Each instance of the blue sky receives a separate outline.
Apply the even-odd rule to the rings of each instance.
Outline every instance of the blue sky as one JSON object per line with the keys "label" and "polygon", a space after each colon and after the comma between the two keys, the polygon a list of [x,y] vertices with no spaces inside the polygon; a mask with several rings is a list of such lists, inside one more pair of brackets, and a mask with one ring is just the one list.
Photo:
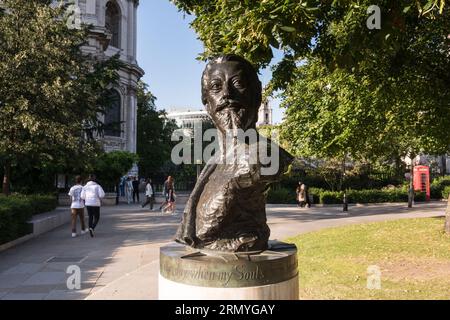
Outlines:
{"label": "blue sky", "polygon": [[[204,62],[195,60],[199,53],[203,52],[203,45],[197,38],[196,33],[188,26],[193,17],[187,16],[183,17],[183,13],[178,11],[176,7],[168,0],[145,0],[140,2],[138,13],[138,62],[146,73],[143,80],[149,85],[149,89],[157,98],[156,104],[159,109],[181,108],[202,109],[200,80],[205,64]],[[273,111],[273,119],[276,124],[282,121],[282,112],[278,106],[279,102],[275,99],[271,104]],[[264,70],[260,76],[263,85],[267,84],[271,76],[270,70]]]}

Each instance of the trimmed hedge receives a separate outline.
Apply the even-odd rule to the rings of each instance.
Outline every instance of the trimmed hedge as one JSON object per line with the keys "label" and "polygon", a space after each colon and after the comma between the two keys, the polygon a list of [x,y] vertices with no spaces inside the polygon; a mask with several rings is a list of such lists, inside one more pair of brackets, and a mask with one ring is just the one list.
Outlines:
{"label": "trimmed hedge", "polygon": [[324,190],[325,189],[317,188],[308,188],[308,192],[310,197],[312,197],[312,203],[320,203],[320,195]]}
{"label": "trimmed hedge", "polygon": [[270,189],[267,194],[267,203],[276,204],[295,204],[296,202],[296,194],[295,190],[288,189],[284,188],[280,188],[278,189]]}
{"label": "trimmed hedge", "polygon": [[325,190],[327,191],[322,191],[319,195],[320,200],[320,204],[341,204],[343,201],[343,192],[335,191],[331,191]]}
{"label": "trimmed hedge", "polygon": [[[395,189],[383,189],[379,190],[375,189],[367,190],[347,190],[347,195],[348,203],[373,203],[396,202],[408,202],[408,194],[405,190],[398,188]],[[309,193],[313,198],[313,203],[328,204],[342,204],[344,192],[342,191],[332,191],[315,188],[310,188]],[[296,195],[294,190],[290,190],[283,188],[275,190],[269,190],[267,200],[268,203],[278,204],[283,203],[285,204],[296,203],[295,198]],[[415,192],[415,201],[419,202],[421,201],[425,201],[425,193],[419,192]]]}
{"label": "trimmed hedge", "polygon": [[55,197],[51,195],[31,195],[27,196],[23,195],[13,195],[6,197],[0,194],[0,244],[2,244],[16,239],[32,232],[32,226],[26,222],[32,218],[33,215],[54,210],[57,206],[57,202]]}
{"label": "trimmed hedge", "polygon": [[430,197],[433,199],[443,199],[441,198],[447,199],[448,197],[448,192],[444,192],[445,188],[449,186],[450,186],[450,176],[446,176],[444,177],[439,177],[433,180],[433,181],[430,185]]}

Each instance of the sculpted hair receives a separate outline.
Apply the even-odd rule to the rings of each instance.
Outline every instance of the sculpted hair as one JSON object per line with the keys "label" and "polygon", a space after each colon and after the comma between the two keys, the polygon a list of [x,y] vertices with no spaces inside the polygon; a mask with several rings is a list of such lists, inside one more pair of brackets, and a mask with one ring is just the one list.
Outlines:
{"label": "sculpted hair", "polygon": [[202,101],[205,106],[207,103],[206,99],[207,93],[207,78],[209,72],[215,65],[220,64],[226,62],[237,62],[241,64],[245,71],[245,74],[249,77],[248,79],[251,90],[252,88],[254,99],[254,107],[257,107],[258,109],[261,104],[262,100],[262,85],[258,77],[256,70],[250,62],[243,58],[237,55],[233,54],[225,54],[227,55],[222,55],[211,58],[206,67],[202,75]]}

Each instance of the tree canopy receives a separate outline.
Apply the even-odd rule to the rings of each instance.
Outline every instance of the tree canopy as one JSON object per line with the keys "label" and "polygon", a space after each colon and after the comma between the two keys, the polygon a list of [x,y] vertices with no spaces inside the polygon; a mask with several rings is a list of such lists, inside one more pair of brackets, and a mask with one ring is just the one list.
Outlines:
{"label": "tree canopy", "polygon": [[120,178],[128,172],[136,162],[138,162],[139,158],[136,154],[125,151],[113,151],[108,153],[104,153],[97,157],[94,163],[93,170],[97,176],[99,181],[105,186],[111,188],[118,185]]}
{"label": "tree canopy", "polygon": [[8,193],[11,166],[20,162],[20,159],[29,158],[37,162],[49,161],[58,166],[67,167],[79,165],[97,150],[94,136],[103,128],[97,114],[104,112],[107,105],[107,87],[118,79],[117,71],[120,65],[117,57],[106,60],[99,60],[92,56],[84,55],[80,49],[87,42],[88,28],[76,29],[68,27],[65,6],[50,6],[51,1],[35,0],[3,0],[2,5],[4,9],[0,14],[0,137],[0,160],[5,165],[4,192]]}
{"label": "tree canopy", "polygon": [[[267,91],[281,90],[286,114],[286,122],[281,133],[292,143],[294,151],[301,155],[332,156],[351,155],[355,157],[376,157],[391,152],[393,145],[401,155],[423,151],[431,153],[445,153],[450,145],[449,135],[444,132],[450,122],[448,88],[450,84],[449,69],[450,65],[449,46],[450,23],[449,12],[444,1],[378,0],[341,1],[337,0],[313,1],[271,1],[227,1],[175,0],[175,4],[182,10],[196,15],[192,25],[206,46],[201,59],[222,52],[233,52],[244,56],[259,67],[267,66],[272,59],[274,48],[283,51],[283,60],[273,67],[273,77]],[[369,29],[367,23],[374,13],[369,10],[374,4],[380,8],[380,29]]]}
{"label": "tree canopy", "polygon": [[148,90],[148,86],[143,82],[139,82],[137,93],[138,112],[137,115],[137,153],[140,158],[138,165],[141,176],[148,177],[154,176],[166,161],[170,160],[170,156],[173,143],[171,139],[172,132],[177,128],[174,122],[167,119],[165,111],[157,111],[155,105],[156,97]]}

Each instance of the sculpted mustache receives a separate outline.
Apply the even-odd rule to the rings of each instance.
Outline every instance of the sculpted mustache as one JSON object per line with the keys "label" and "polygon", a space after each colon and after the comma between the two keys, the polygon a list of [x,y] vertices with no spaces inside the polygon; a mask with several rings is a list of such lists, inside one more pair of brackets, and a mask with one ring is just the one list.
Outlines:
{"label": "sculpted mustache", "polygon": [[242,108],[242,106],[238,101],[232,100],[226,100],[222,102],[217,106],[216,111],[219,112],[226,108],[233,107],[237,107]]}

